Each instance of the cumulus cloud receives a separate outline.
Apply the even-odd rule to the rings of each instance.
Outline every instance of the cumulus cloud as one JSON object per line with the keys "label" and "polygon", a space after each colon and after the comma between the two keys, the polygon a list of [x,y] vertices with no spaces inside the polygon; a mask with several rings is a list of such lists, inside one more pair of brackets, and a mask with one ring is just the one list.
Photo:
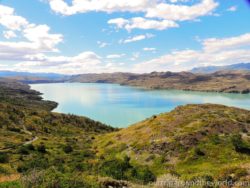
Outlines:
{"label": "cumulus cloud", "polygon": [[0,24],[7,28],[7,29],[14,30],[19,30],[27,25],[28,25],[28,21],[24,18],[20,16],[16,15],[15,16],[14,9],[8,6],[0,5]]}
{"label": "cumulus cloud", "polygon": [[117,1],[111,0],[72,0],[72,4],[68,5],[64,0],[48,0],[50,5],[51,9],[57,13],[59,13],[65,15],[71,15],[79,13],[84,13],[92,11],[99,11],[111,13],[112,12],[139,12],[143,11],[157,2],[156,0],[138,0],[134,1],[130,0],[121,0]]}
{"label": "cumulus cloud", "polygon": [[[58,55],[59,49],[58,51],[57,45],[63,41],[63,35],[59,34],[54,34],[50,32],[51,28],[47,25],[39,25],[32,23],[30,23],[24,18],[15,14],[15,10],[11,7],[0,5],[0,24],[8,30],[3,32],[4,38],[9,39],[15,37],[17,31],[20,35],[21,41],[0,41],[0,60],[8,62],[18,62],[8,66],[7,64],[1,65],[1,69],[22,71],[39,72],[53,72],[69,74],[73,74],[88,72],[106,72],[112,70],[120,70],[120,64],[111,66],[104,63],[102,57],[91,51],[86,51],[74,56],[64,56]],[[106,46],[106,43],[99,42],[100,47]],[[58,52],[55,55],[54,52]]]}
{"label": "cumulus cloud", "polygon": [[7,39],[9,39],[17,37],[16,33],[14,31],[10,30],[8,31],[3,31],[3,36]]}
{"label": "cumulus cloud", "polygon": [[155,17],[160,18],[171,20],[176,20],[180,21],[189,20],[193,20],[201,16],[203,16],[211,14],[214,9],[218,6],[218,3],[213,0],[203,0],[199,3],[194,5],[189,6],[187,5],[178,5],[172,4],[160,3],[158,4],[154,7],[149,8],[146,13],[146,17],[153,18]]}
{"label": "cumulus cloud", "polygon": [[162,30],[166,30],[164,29],[179,27],[179,26],[176,22],[169,20],[157,20],[147,19],[140,17],[136,17],[129,20],[121,18],[112,19],[108,21],[108,24],[112,24],[116,25],[117,28],[124,28],[129,31],[133,30],[134,29],[141,29],[145,30],[149,29]]}
{"label": "cumulus cloud", "polygon": [[152,34],[148,33],[144,35],[138,35],[131,37],[128,38],[124,40],[120,40],[119,43],[125,43],[123,44],[130,43],[140,41],[146,39],[152,38],[155,36]]}
{"label": "cumulus cloud", "polygon": [[[218,3],[214,0],[201,0],[197,3],[189,5],[177,4],[178,3],[185,3],[190,1],[188,0],[171,0],[167,2],[163,1],[155,0],[121,0],[117,1],[111,0],[72,0],[71,5],[64,0],[48,0],[51,8],[55,12],[64,15],[71,15],[79,13],[85,13],[93,11],[98,12],[107,12],[105,13],[120,12],[143,13],[144,17],[138,17],[133,18],[129,19],[119,18],[115,18],[108,21],[109,24],[115,24],[119,28],[123,28],[129,31],[133,29],[154,29],[161,30],[180,26],[175,21],[195,20],[199,17],[207,15],[211,15],[218,5]],[[151,19],[144,18],[146,17]]]}
{"label": "cumulus cloud", "polygon": [[139,63],[135,65],[133,70],[136,72],[141,72],[164,71],[182,71],[189,70],[193,68],[198,66],[219,65],[226,65],[239,63],[246,62],[250,62],[250,32],[239,36],[220,39],[216,38],[211,38],[200,41],[203,47],[201,50],[186,49],[186,50],[173,51],[170,53],[162,56],[145,62]]}
{"label": "cumulus cloud", "polygon": [[0,58],[6,60],[25,60],[27,56],[47,52],[55,52],[59,50],[56,47],[56,45],[63,41],[63,37],[61,34],[51,34],[49,26],[45,25],[38,25],[28,22],[26,18],[16,15],[15,10],[9,6],[0,5],[0,25],[10,30],[3,32],[4,37],[9,39],[17,36],[15,32],[19,32],[25,40],[12,42],[6,41],[0,41]]}

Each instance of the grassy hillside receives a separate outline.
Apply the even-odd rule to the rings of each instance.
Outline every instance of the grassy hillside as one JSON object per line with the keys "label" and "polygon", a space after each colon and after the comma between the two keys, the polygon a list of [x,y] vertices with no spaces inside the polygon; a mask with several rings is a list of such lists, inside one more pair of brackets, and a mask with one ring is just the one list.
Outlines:
{"label": "grassy hillside", "polygon": [[131,157],[131,164],[141,164],[148,165],[150,170],[158,177],[168,174],[177,177],[182,180],[193,180],[199,178],[207,178],[213,180],[231,180],[236,181],[248,179],[250,171],[250,113],[249,111],[217,105],[205,104],[207,105],[190,105],[178,107],[172,112],[158,115],[119,131],[98,137],[95,141],[99,156],[109,160],[126,156]]}
{"label": "grassy hillside", "polygon": [[95,136],[116,130],[98,122],[93,121],[88,118],[55,113],[49,111],[57,105],[53,102],[47,101],[42,101],[38,92],[30,90],[28,86],[23,84],[18,83],[7,80],[1,80],[0,85],[0,187],[81,187],[97,186],[96,175],[96,171],[94,167],[96,156],[91,146]]}
{"label": "grassy hillside", "polygon": [[250,111],[218,105],[207,104],[203,105],[189,105],[178,107],[171,112],[154,116],[127,128],[118,130],[85,117],[55,113],[50,112],[57,103],[42,100],[38,92],[30,90],[29,86],[11,81],[1,79],[0,84],[0,187],[14,187],[21,188],[32,187],[47,188],[110,187],[137,187],[141,185],[148,187],[162,187],[159,182],[172,181],[196,180],[200,178],[209,181],[224,180],[236,182],[250,179]]}

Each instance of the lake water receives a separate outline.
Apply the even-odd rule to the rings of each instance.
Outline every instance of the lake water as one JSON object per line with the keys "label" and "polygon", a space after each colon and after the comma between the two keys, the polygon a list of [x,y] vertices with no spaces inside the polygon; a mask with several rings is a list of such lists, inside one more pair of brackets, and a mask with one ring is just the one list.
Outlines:
{"label": "lake water", "polygon": [[99,84],[77,83],[55,83],[51,84],[32,84],[30,88],[40,91],[43,95],[43,99],[55,101],[59,103],[58,107],[54,110],[55,112],[68,113],[85,116],[98,121],[117,127],[124,127],[145,119],[159,113],[171,111],[178,105],[190,104],[211,103],[221,104],[238,107],[246,109],[250,109],[250,95],[238,94],[210,93],[173,90],[148,90],[131,87],[116,85],[118,84]]}

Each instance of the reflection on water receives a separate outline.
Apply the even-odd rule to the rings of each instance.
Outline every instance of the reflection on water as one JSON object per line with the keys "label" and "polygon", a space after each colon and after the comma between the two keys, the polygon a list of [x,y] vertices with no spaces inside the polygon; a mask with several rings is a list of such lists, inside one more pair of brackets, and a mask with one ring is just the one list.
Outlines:
{"label": "reflection on water", "polygon": [[142,120],[156,114],[170,111],[179,105],[190,104],[210,103],[223,104],[229,106],[233,106],[248,109],[250,109],[250,95],[236,94],[211,93],[201,92],[182,91],[172,90],[148,90],[116,85],[118,84],[96,84],[74,83],[58,83],[54,84],[34,84],[30,86],[34,89],[44,93],[43,97],[47,100],[57,101],[60,105],[53,111],[57,112],[68,113],[86,116],[113,126],[120,127],[124,127]]}

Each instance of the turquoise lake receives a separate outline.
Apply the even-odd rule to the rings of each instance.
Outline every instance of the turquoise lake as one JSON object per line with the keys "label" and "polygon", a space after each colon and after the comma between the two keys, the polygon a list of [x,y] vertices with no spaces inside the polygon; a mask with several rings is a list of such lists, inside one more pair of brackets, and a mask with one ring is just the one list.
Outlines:
{"label": "turquoise lake", "polygon": [[55,83],[51,84],[31,84],[31,88],[41,92],[44,99],[55,101],[60,105],[53,111],[55,112],[68,113],[85,116],[90,118],[107,124],[116,127],[126,127],[132,124],[140,121],[157,114],[164,112],[169,112],[179,105],[208,103],[223,104],[229,106],[233,106],[246,109],[250,109],[250,94],[233,94],[215,93],[197,92],[173,90],[147,90],[138,88],[116,85],[118,84],[100,84],[78,83]]}

